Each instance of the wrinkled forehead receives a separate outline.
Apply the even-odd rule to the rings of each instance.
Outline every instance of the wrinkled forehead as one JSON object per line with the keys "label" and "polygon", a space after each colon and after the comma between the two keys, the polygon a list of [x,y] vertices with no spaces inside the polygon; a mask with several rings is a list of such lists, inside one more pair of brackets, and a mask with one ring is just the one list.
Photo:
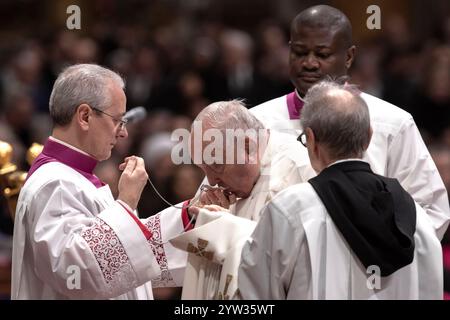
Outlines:
{"label": "wrinkled forehead", "polygon": [[223,162],[223,158],[225,157],[226,147],[226,138],[224,133],[220,130],[212,128],[207,128],[201,127],[201,130],[194,127],[190,134],[189,149],[191,158],[195,164],[208,164],[219,161],[219,162]]}
{"label": "wrinkled forehead", "polygon": [[199,147],[205,148],[212,144],[225,149],[232,146],[244,141],[246,137],[252,137],[257,140],[258,134],[258,130],[250,129],[220,129],[213,127],[208,126],[200,122],[198,123],[194,123],[191,129],[190,134],[190,144]]}
{"label": "wrinkled forehead", "polygon": [[[220,130],[216,128],[208,128],[200,127],[205,130],[200,130],[200,128],[192,128],[190,135],[189,150],[191,158],[195,164],[225,164],[244,163],[247,150],[246,149],[246,138],[252,138],[248,136],[248,132],[240,129],[234,130],[230,129],[224,130]],[[251,152],[255,152],[252,148]]]}

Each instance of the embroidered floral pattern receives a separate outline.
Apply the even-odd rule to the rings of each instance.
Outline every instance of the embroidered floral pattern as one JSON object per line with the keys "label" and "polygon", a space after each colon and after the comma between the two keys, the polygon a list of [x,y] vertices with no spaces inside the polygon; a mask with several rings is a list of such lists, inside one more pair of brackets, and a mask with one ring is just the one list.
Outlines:
{"label": "embroidered floral pattern", "polygon": [[89,228],[83,231],[81,235],[87,243],[94,254],[106,282],[109,288],[107,288],[108,291],[112,290],[126,278],[128,283],[132,283],[137,282],[132,271],[132,267],[128,257],[118,237],[112,228],[101,219],[96,219],[96,222]]}
{"label": "embroidered floral pattern", "polygon": [[161,271],[161,276],[158,278],[152,279],[152,287],[162,287],[175,286],[176,284],[168,268],[168,263],[162,241],[160,215],[155,215],[150,217],[145,224],[147,228],[151,231],[153,237],[148,240],[150,245],[155,256],[157,262],[160,267]]}

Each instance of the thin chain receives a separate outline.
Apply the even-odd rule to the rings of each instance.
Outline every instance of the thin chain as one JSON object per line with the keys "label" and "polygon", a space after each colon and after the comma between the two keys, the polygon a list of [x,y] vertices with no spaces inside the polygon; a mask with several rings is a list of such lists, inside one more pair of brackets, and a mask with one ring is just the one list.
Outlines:
{"label": "thin chain", "polygon": [[173,204],[168,201],[159,193],[157,189],[152,182],[148,176],[148,181],[154,190],[157,195],[168,205],[177,209],[182,209],[180,210],[188,209],[199,201],[202,194],[204,190],[203,185],[201,186],[199,195],[193,199],[192,200],[188,205],[184,206],[178,206]]}
{"label": "thin chain", "polygon": [[[184,206],[178,206],[173,204],[168,201],[162,196],[154,185],[149,177],[148,176],[148,181],[154,190],[157,195],[168,205],[177,209],[181,209],[182,210],[187,209],[196,204],[199,202],[202,195],[205,189],[206,189],[211,186],[202,185],[200,188],[200,192],[197,196],[192,199],[188,205]],[[182,232],[179,233],[181,234],[185,232],[186,232],[188,227],[192,224],[195,219],[194,215],[190,218],[189,222],[186,227],[184,227]],[[164,242],[157,242],[151,239],[149,241],[153,243],[155,245],[163,245],[169,242],[169,240]]]}

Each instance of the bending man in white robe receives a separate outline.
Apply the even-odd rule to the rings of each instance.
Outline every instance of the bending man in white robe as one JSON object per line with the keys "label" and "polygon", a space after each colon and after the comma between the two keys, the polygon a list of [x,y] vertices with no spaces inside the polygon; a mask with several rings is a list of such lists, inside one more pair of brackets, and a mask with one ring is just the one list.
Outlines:
{"label": "bending man in white robe", "polygon": [[123,78],[110,70],[96,65],[73,65],[64,70],[55,82],[50,99],[50,114],[54,122],[53,134],[47,141],[42,152],[34,162],[19,196],[15,219],[12,270],[12,299],[102,299],[106,298],[129,299],[152,299],[152,278],[154,285],[174,286],[181,285],[187,254],[173,248],[167,240],[189,227],[186,211],[181,213],[178,209],[167,209],[145,220],[137,219],[135,209],[147,180],[143,159],[133,156],[126,158],[119,169],[123,170],[118,187],[119,191],[118,200],[114,199],[108,186],[103,184],[93,173],[97,162],[108,159],[112,149],[119,139],[127,137],[126,122],[122,117],[125,113],[126,103]]}
{"label": "bending man in white robe", "polygon": [[[217,185],[222,188],[203,193],[207,197],[202,197],[202,204],[216,203],[226,208],[231,204],[230,211],[236,216],[256,221],[263,206],[282,190],[291,185],[306,181],[315,174],[310,165],[306,150],[295,148],[297,141],[291,136],[269,131],[238,101],[212,103],[197,116],[191,130],[191,156],[194,161],[205,173],[210,184]],[[172,244],[178,248],[190,252],[186,269],[182,299],[213,299],[230,297],[234,295],[237,288],[237,280],[234,273],[230,275],[227,267],[223,268],[214,260],[221,257],[220,248],[226,247],[222,237],[224,231],[220,222],[206,219],[198,219],[195,228],[171,240]],[[208,241],[204,241],[204,237],[208,237]],[[235,263],[239,263],[238,255]],[[214,247],[214,252],[209,249]]]}
{"label": "bending man in white robe", "polygon": [[[328,76],[335,78],[345,76],[353,63],[356,49],[352,39],[352,28],[348,18],[340,11],[327,5],[319,5],[304,10],[295,17],[291,25],[290,51],[289,60],[291,82],[295,85],[295,91],[287,95],[268,101],[249,110],[268,128],[298,136],[302,130],[300,122],[304,97],[308,89],[314,84]],[[360,93],[369,109],[373,131],[371,142],[363,157],[368,162],[375,173],[385,176],[398,179],[400,183],[431,218],[438,237],[442,238],[448,226],[450,215],[449,201],[445,187],[434,163],[426,147],[411,115],[398,107],[365,93]]]}
{"label": "bending man in white robe", "polygon": [[288,188],[275,197],[263,210],[262,217],[242,252],[242,259],[239,271],[239,289],[243,299],[443,299],[442,249],[436,236],[431,219],[400,185],[397,180],[376,175],[372,172],[368,163],[360,160],[370,141],[371,131],[367,105],[361,97],[351,89],[328,82],[323,82],[312,87],[306,96],[302,119],[305,132],[299,138],[307,147],[312,165],[319,175],[306,183],[299,184]]}

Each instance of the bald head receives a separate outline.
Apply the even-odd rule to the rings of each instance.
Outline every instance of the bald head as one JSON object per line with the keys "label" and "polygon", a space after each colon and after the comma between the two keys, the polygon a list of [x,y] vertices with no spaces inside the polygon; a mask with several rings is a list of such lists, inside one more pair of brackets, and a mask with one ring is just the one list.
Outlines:
{"label": "bald head", "polygon": [[304,96],[311,87],[320,81],[330,77],[334,79],[347,76],[348,71],[353,63],[356,48],[352,43],[352,32],[350,23],[347,17],[341,11],[329,6],[321,5],[309,8],[301,12],[293,21],[291,27],[290,43],[289,66],[290,79],[301,96]]}
{"label": "bald head", "polygon": [[327,29],[339,36],[339,40],[343,42],[341,44],[347,48],[352,45],[352,29],[350,21],[344,13],[337,9],[326,5],[317,5],[304,10],[297,15],[292,22],[291,27],[291,34],[297,34],[302,28],[321,29]]}
{"label": "bald head", "polygon": [[304,129],[309,128],[313,131],[317,142],[326,147],[331,157],[335,159],[354,158],[361,158],[370,141],[370,118],[367,105],[361,97],[356,87],[349,85],[343,85],[327,80],[318,83],[311,88],[305,97],[305,104],[302,110],[302,116],[301,121]]}

